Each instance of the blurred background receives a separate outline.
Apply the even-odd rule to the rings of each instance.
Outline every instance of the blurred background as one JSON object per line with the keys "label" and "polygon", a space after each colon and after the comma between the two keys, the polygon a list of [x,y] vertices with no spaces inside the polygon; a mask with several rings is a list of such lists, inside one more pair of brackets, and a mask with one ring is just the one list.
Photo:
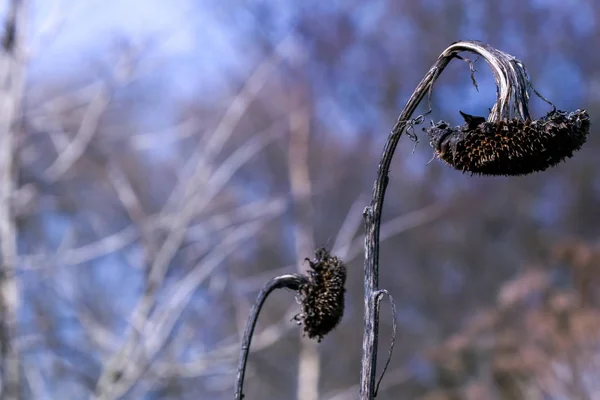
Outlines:
{"label": "blurred background", "polygon": [[[600,399],[600,299],[598,295],[600,264],[600,187],[599,140],[594,128],[600,109],[600,3],[592,0],[421,1],[129,0],[6,0],[1,9],[6,31],[1,65],[0,166],[2,269],[0,276],[0,370],[5,399],[231,399],[241,336],[249,311],[261,286],[275,275],[305,271],[316,247],[325,246],[344,259],[348,268],[346,311],[342,323],[319,344],[304,338],[291,318],[300,311],[293,293],[281,291],[269,298],[255,333],[245,384],[246,399],[344,400],[358,398],[363,316],[363,208],[368,204],[383,144],[407,98],[440,53],[458,39],[480,39],[523,60],[537,89],[561,110],[587,109],[593,121],[588,143],[569,161],[547,171],[524,178],[466,176],[436,160],[420,125],[414,127],[419,143],[402,136],[392,167],[382,226],[381,283],[395,298],[399,331],[394,354],[377,399]],[[461,125],[460,111],[485,116],[495,100],[494,78],[482,60],[476,63],[479,92],[472,86],[468,63],[453,61],[436,84],[425,124],[442,119]],[[391,311],[386,304],[382,308],[379,362],[381,371],[391,334]],[[550,107],[535,97],[531,109],[540,118]]]}

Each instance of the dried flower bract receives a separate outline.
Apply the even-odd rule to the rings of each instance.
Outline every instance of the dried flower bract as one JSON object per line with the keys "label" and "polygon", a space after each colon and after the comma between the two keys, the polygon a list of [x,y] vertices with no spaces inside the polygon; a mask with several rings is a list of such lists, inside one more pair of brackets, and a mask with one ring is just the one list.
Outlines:
{"label": "dried flower bract", "polygon": [[308,274],[309,281],[301,286],[300,291],[302,312],[293,318],[299,323],[304,325],[304,333],[310,338],[317,338],[318,342],[339,323],[343,317],[346,274],[346,268],[340,259],[329,254],[324,248],[317,249],[314,260],[307,259],[311,268]]}

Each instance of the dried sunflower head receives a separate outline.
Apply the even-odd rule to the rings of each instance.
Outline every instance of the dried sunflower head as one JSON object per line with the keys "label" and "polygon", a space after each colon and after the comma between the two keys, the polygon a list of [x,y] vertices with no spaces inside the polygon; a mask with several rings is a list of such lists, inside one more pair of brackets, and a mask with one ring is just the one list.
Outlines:
{"label": "dried sunflower head", "polygon": [[[474,52],[483,57],[492,69],[496,80],[497,92],[497,100],[487,118],[469,115],[461,112],[465,122],[464,126],[454,127],[443,121],[423,129],[428,135],[437,156],[458,170],[485,175],[523,175],[544,170],[572,156],[585,142],[590,131],[590,123],[589,116],[585,110],[577,110],[572,112],[558,111],[554,105],[538,93],[533,87],[524,65],[514,57],[484,44],[473,42],[463,42],[464,50]],[[532,119],[529,112],[529,94],[530,90],[553,107],[552,111],[539,120]]]}
{"label": "dried sunflower head", "polygon": [[329,254],[323,247],[316,251],[314,260],[307,259],[311,269],[308,273],[308,282],[301,286],[299,292],[301,300],[301,312],[293,318],[304,326],[304,333],[310,338],[317,338],[319,342],[328,333],[340,322],[343,316],[346,274],[346,267],[339,258]]}
{"label": "dried sunflower head", "polygon": [[458,170],[485,175],[522,175],[545,170],[568,158],[585,143],[590,127],[589,116],[585,110],[577,110],[570,113],[554,110],[539,120],[522,120],[518,118],[488,122],[482,117],[475,117],[462,113],[466,125],[455,127],[451,127],[443,121],[425,129],[437,156]]}

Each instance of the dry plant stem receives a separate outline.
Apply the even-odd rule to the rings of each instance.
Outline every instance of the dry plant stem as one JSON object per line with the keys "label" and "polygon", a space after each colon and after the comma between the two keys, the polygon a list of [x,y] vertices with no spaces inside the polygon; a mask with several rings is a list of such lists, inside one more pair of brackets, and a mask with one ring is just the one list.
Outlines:
{"label": "dry plant stem", "polygon": [[399,138],[410,123],[412,115],[425,95],[431,92],[434,83],[452,59],[460,52],[467,51],[481,55],[489,64],[495,76],[498,87],[498,101],[494,107],[496,114],[508,116],[511,107],[517,107],[518,111],[525,117],[526,110],[511,102],[511,98],[516,94],[511,90],[527,90],[521,85],[515,85],[515,76],[526,77],[515,72],[513,63],[522,66],[513,57],[499,51],[486,44],[475,41],[461,41],[452,44],[441,54],[412,94],[389,135],[382,154],[373,191],[373,195],[370,205],[366,207],[363,213],[366,229],[364,275],[364,328],[361,370],[360,395],[361,400],[373,399],[375,395],[375,387],[378,335],[378,323],[377,300],[379,289],[379,249],[381,217],[386,188],[388,183],[388,172]]}
{"label": "dry plant stem", "polygon": [[308,283],[308,279],[302,275],[292,274],[287,274],[271,279],[258,294],[256,301],[250,313],[243,336],[240,357],[238,362],[236,383],[235,386],[235,400],[243,400],[243,386],[247,361],[253,333],[261,310],[264,303],[271,292],[277,289],[286,288],[294,291],[298,291],[302,285]]}

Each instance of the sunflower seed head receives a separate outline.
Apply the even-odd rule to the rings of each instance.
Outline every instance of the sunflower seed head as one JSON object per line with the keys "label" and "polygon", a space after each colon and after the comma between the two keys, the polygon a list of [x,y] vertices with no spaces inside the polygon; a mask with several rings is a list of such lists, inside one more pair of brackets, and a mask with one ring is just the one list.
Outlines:
{"label": "sunflower seed head", "polygon": [[314,259],[308,260],[311,269],[308,273],[308,282],[300,288],[301,305],[302,311],[293,318],[304,326],[304,333],[310,338],[316,338],[320,342],[324,336],[337,326],[343,317],[344,307],[345,284],[347,271],[345,266],[339,258],[329,254],[324,248],[316,250]]}
{"label": "sunflower seed head", "polygon": [[463,114],[466,124],[460,127],[451,127],[443,121],[424,129],[437,156],[458,170],[484,175],[523,175],[547,169],[572,156],[585,142],[590,130],[589,116],[585,110],[579,110],[568,112],[553,110],[541,119],[532,121],[515,118],[493,122],[483,122],[479,118]]}

